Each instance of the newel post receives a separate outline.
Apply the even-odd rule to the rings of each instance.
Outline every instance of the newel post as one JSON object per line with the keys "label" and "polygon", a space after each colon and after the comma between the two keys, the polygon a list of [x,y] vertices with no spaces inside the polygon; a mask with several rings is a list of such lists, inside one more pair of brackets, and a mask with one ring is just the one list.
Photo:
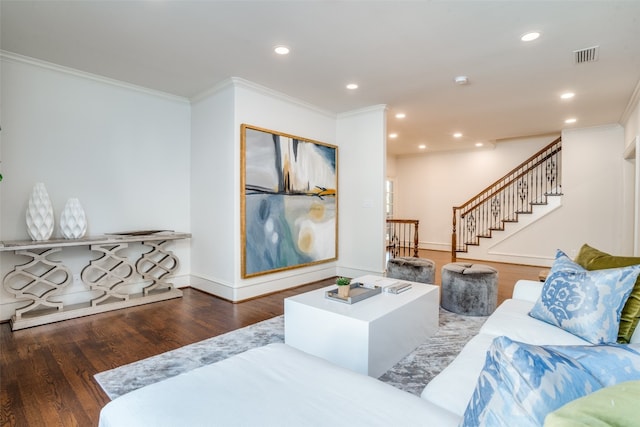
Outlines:
{"label": "newel post", "polygon": [[419,257],[419,247],[418,249],[419,241],[418,229],[419,227],[419,220],[415,220],[414,231],[415,229],[414,238],[414,252],[413,256],[415,257]]}
{"label": "newel post", "polygon": [[453,210],[452,223],[452,236],[451,257],[451,262],[456,262],[456,250],[457,244],[456,223],[456,208],[454,207],[451,209]]}

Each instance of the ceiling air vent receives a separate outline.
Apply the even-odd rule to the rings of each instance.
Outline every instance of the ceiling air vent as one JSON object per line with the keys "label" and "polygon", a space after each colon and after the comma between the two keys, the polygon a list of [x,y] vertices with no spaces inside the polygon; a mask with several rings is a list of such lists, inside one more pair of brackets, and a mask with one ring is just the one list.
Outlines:
{"label": "ceiling air vent", "polygon": [[574,63],[579,64],[591,62],[594,62],[598,60],[599,52],[599,46],[591,47],[574,51]]}

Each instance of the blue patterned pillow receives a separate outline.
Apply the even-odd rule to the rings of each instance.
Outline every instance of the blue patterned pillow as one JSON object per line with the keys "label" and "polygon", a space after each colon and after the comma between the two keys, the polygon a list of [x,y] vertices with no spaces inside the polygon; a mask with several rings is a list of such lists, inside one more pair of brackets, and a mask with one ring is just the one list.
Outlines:
{"label": "blue patterned pillow", "polygon": [[562,271],[572,272],[577,270],[582,271],[587,271],[582,266],[574,261],[563,251],[558,249],[556,253],[555,259],[550,271],[550,274],[555,272]]}
{"label": "blue patterned pillow", "polygon": [[623,382],[640,379],[640,345],[628,345],[612,344],[596,346],[536,346],[513,341],[506,337],[497,337],[493,342],[487,354],[484,368],[479,376],[476,388],[468,405],[461,425],[465,427],[478,426],[542,426],[546,415],[571,401],[603,388]]}
{"label": "blue patterned pillow", "polygon": [[529,314],[530,316],[561,328],[595,344],[616,342],[619,327],[621,311],[635,284],[637,277],[640,273],[640,265],[618,268],[589,271],[574,262],[559,250],[549,275],[544,283],[540,297]]}

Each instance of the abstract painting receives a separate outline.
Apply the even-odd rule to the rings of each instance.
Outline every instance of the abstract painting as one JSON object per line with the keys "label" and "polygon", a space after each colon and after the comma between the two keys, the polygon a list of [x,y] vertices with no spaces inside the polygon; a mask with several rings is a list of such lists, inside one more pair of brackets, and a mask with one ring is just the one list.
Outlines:
{"label": "abstract painting", "polygon": [[241,128],[241,193],[242,277],[245,278],[337,260],[337,146],[244,124]]}

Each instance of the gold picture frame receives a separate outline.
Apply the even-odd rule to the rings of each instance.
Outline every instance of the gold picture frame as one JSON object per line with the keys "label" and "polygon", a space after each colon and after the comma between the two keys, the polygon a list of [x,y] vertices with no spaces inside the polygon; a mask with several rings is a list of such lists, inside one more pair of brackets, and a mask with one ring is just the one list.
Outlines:
{"label": "gold picture frame", "polygon": [[246,278],[333,261],[337,260],[338,244],[338,151],[337,146],[309,139],[245,124],[241,124],[241,207],[242,277]]}

